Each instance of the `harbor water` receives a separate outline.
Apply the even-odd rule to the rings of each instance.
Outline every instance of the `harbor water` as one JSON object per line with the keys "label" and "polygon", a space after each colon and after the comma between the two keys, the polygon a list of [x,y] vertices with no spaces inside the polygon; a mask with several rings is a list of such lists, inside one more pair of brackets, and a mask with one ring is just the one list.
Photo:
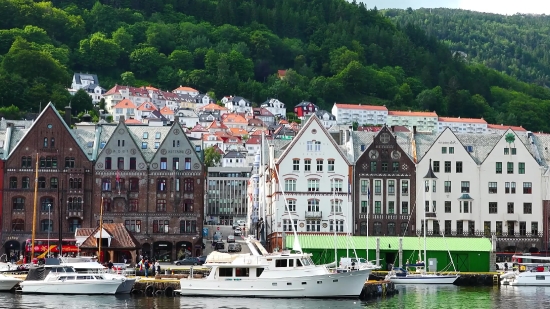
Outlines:
{"label": "harbor water", "polygon": [[381,298],[364,302],[357,300],[342,299],[338,300],[326,299],[274,299],[210,297],[206,298],[196,297],[149,297],[128,295],[116,296],[75,296],[53,295],[26,295],[6,293],[0,293],[0,307],[17,309],[38,308],[52,309],[67,308],[107,308],[111,309],[122,308],[194,308],[257,309],[269,308],[310,309],[379,308],[425,308],[429,309],[444,308],[458,309],[497,308],[501,309],[514,308],[550,308],[550,287],[486,287],[480,288],[449,286],[414,286],[399,286],[399,294],[383,299]]}

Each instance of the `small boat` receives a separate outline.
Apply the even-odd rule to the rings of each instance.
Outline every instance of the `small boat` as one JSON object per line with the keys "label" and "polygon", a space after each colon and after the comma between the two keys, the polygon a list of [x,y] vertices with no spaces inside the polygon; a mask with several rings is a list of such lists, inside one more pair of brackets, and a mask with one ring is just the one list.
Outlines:
{"label": "small boat", "polygon": [[3,274],[0,274],[0,291],[9,291],[14,288],[17,284],[23,281],[23,280],[18,278],[7,276]]}
{"label": "small boat", "polygon": [[216,252],[211,253],[201,268],[208,268],[208,274],[202,278],[196,278],[192,271],[188,278],[184,278],[180,280],[181,289],[174,292],[187,296],[219,296],[252,297],[299,298],[303,297],[320,298],[358,298],[372,269],[367,269],[352,271],[346,271],[328,268],[324,265],[315,265],[310,254],[298,252],[294,253],[284,251],[282,252],[268,253],[260,243],[250,236],[245,241],[253,254],[228,254]]}
{"label": "small boat", "polygon": [[82,260],[78,261],[73,259],[70,261],[62,261],[61,265],[70,267],[74,268],[77,273],[82,274],[100,274],[107,279],[122,280],[122,284],[117,288],[116,294],[130,294],[136,281],[136,278],[128,278],[125,274],[125,269],[121,269],[109,270],[98,262],[89,260]]}
{"label": "small boat", "polygon": [[73,267],[58,265],[46,265],[41,267],[35,267],[30,269],[26,279],[20,283],[22,293],[47,294],[79,294],[90,295],[115,294],[118,288],[126,279],[108,279],[102,274],[83,274],[77,273]]}
{"label": "small boat", "polygon": [[433,274],[427,273],[424,270],[424,265],[422,262],[421,265],[417,264],[406,264],[405,267],[415,267],[417,268],[416,272],[411,272],[406,269],[399,267],[393,267],[392,272],[391,270],[385,278],[396,284],[452,284],[458,279],[459,275],[457,274],[441,274],[437,273]]}
{"label": "small boat", "polygon": [[514,255],[511,259],[516,260],[531,261],[526,263],[518,263],[518,267],[511,271],[509,271],[500,276],[502,285],[519,286],[550,286],[550,257],[526,256],[518,256]]}

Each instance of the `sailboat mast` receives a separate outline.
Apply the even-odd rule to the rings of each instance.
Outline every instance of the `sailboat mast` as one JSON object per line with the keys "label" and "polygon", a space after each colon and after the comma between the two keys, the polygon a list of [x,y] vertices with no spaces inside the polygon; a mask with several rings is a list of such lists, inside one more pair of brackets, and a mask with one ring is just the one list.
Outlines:
{"label": "sailboat mast", "polygon": [[338,265],[337,260],[337,236],[336,231],[335,208],[335,196],[334,179],[331,179],[331,188],[333,195],[332,205],[332,209],[333,221],[332,219],[334,234],[334,245],[335,263],[335,267],[339,266]]}
{"label": "sailboat mast", "polygon": [[[423,260],[425,264],[423,265],[426,265],[427,254],[426,234],[427,225],[426,222],[426,208],[424,204],[424,210],[423,228],[424,246],[424,258]],[[429,208],[429,199],[428,201],[427,198],[427,193],[424,194],[425,198],[425,205],[427,200]],[[428,184],[428,190],[431,190],[430,185],[431,187],[430,180],[427,180]]]}
{"label": "sailboat mast", "polygon": [[103,262],[103,260],[101,254],[102,237],[103,223],[103,207],[104,199],[103,196],[101,200],[100,211],[100,215],[99,232],[99,236],[98,253],[99,263]]}
{"label": "sailboat mast", "polygon": [[[349,207],[348,209],[349,203],[349,180],[347,176],[346,177],[346,186],[347,192],[346,199],[347,197],[346,206],[345,224],[346,234],[346,257],[349,258],[349,226],[348,221],[349,223]],[[342,206],[340,203],[340,207]]]}
{"label": "sailboat mast", "polygon": [[35,183],[34,198],[33,217],[32,226],[31,253],[31,258],[30,256],[31,263],[34,256],[35,243],[36,223],[37,201],[38,178],[39,156],[37,152],[36,154],[35,175]]}

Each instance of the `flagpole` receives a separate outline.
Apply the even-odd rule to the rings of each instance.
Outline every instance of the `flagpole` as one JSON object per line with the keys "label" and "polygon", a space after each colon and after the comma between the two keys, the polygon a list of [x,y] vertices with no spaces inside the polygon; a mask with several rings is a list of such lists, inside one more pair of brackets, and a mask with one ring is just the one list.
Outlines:
{"label": "flagpole", "polygon": [[101,201],[100,210],[100,214],[99,233],[99,238],[100,238],[98,246],[98,258],[100,263],[102,263],[103,260],[101,254],[102,235],[103,225],[103,210],[104,198],[102,197]]}
{"label": "flagpole", "polygon": [[32,223],[31,252],[30,262],[32,263],[33,257],[34,259],[35,247],[35,236],[36,230],[37,204],[37,200],[38,178],[39,156],[38,152],[36,154],[35,175],[35,179],[34,198],[33,219]]}
{"label": "flagpole", "polygon": [[368,258],[369,250],[369,226],[370,200],[370,179],[367,184],[367,219],[366,232],[367,236],[366,245],[366,257],[367,263],[369,260],[369,256]]}

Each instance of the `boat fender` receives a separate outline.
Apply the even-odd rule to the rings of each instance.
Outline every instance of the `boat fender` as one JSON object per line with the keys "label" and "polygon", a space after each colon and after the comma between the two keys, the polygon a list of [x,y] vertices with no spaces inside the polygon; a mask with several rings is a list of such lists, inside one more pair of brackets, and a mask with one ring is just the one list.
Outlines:
{"label": "boat fender", "polygon": [[159,296],[160,295],[164,294],[164,291],[161,289],[159,289],[155,291],[155,295]]}
{"label": "boat fender", "polygon": [[125,282],[126,280],[126,278],[124,276],[121,280],[123,281],[121,282]]}
{"label": "boat fender", "polygon": [[174,296],[174,288],[169,286],[170,287],[166,287],[166,289],[164,291],[165,296],[172,297],[170,296]]}
{"label": "boat fender", "polygon": [[153,296],[153,295],[155,291],[154,286],[150,285],[145,288],[145,295],[148,296]]}

